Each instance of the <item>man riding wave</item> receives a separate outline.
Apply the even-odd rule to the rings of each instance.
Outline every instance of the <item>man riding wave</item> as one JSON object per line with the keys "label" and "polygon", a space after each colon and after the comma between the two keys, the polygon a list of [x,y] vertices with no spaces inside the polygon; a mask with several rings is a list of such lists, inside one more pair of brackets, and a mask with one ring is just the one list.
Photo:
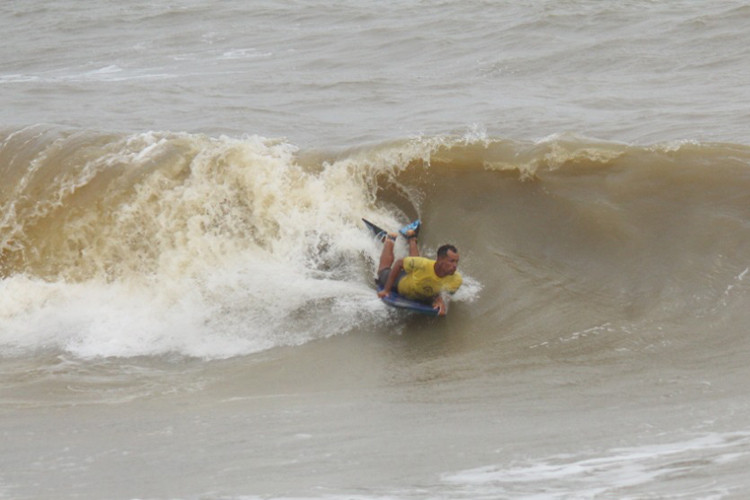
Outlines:
{"label": "man riding wave", "polygon": [[397,233],[389,233],[385,239],[384,246],[380,259],[378,274],[378,280],[383,289],[377,294],[381,298],[385,297],[395,290],[401,295],[409,299],[432,303],[432,307],[439,310],[438,315],[445,315],[447,311],[447,305],[444,298],[445,293],[454,294],[462,284],[462,277],[457,271],[459,259],[458,251],[455,246],[449,244],[443,245],[438,249],[436,261],[420,256],[417,244],[417,237],[420,225],[419,220],[400,230],[400,232],[407,240],[409,247],[409,256],[402,259],[395,260],[394,250]]}

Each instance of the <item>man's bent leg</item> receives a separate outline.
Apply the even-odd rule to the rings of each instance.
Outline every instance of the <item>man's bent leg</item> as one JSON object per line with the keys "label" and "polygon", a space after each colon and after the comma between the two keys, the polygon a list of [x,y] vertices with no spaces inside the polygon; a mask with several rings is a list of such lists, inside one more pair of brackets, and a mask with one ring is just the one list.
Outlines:
{"label": "man's bent leg", "polygon": [[420,255],[418,248],[416,234],[408,236],[408,240],[409,252],[409,256],[414,257],[419,257]]}
{"label": "man's bent leg", "polygon": [[389,234],[385,240],[383,249],[381,253],[380,261],[378,269],[378,273],[384,269],[390,269],[395,259],[394,249],[395,245],[395,236]]}

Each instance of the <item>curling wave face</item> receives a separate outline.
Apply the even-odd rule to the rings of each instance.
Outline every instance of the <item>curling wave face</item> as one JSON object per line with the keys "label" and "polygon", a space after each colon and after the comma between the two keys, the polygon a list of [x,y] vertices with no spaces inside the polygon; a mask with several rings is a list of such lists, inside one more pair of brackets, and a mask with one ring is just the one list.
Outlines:
{"label": "curling wave face", "polygon": [[[505,332],[510,338],[540,348],[566,338],[612,332],[605,345],[619,345],[625,334],[669,327],[703,330],[723,316],[731,333],[745,317],[741,304],[748,292],[750,148],[728,144],[677,143],[640,146],[600,142],[574,136],[553,136],[538,142],[518,142],[482,135],[418,137],[338,151],[303,151],[284,141],[255,137],[232,138],[168,132],[119,135],[31,127],[3,132],[0,162],[3,178],[0,252],[2,349],[5,355],[45,349],[66,350],[85,357],[177,354],[210,358],[233,356],[364,329],[391,329],[394,317],[373,295],[371,281],[379,249],[360,225],[363,216],[390,228],[419,215],[426,225],[421,244],[427,254],[448,240],[462,249],[462,272],[469,280],[457,299],[451,327],[463,332]],[[628,339],[647,346],[655,340],[644,332]]]}

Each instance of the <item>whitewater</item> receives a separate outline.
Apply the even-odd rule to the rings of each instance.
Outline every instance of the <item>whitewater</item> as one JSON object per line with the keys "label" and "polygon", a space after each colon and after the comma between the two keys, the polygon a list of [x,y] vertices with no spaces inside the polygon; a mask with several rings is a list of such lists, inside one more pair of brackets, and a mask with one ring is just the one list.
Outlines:
{"label": "whitewater", "polygon": [[[254,499],[743,498],[750,490],[750,399],[746,394],[750,284],[750,172],[747,6],[744,2],[384,2],[221,2],[32,2],[0,5],[0,24],[7,40],[0,49],[0,469],[0,498]],[[367,233],[362,217],[393,230],[418,217],[423,221],[419,248],[430,257],[446,241],[459,247],[464,281],[445,318],[426,318],[391,309],[376,298],[373,281],[381,245]]]}

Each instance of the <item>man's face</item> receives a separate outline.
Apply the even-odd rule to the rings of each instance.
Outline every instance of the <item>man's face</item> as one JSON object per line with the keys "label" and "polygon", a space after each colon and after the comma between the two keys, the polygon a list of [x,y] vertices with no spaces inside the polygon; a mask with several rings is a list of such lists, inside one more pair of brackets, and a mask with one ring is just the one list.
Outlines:
{"label": "man's face", "polygon": [[439,258],[436,262],[436,273],[439,276],[443,276],[452,275],[456,272],[459,261],[459,257],[458,253],[448,250],[446,256]]}

